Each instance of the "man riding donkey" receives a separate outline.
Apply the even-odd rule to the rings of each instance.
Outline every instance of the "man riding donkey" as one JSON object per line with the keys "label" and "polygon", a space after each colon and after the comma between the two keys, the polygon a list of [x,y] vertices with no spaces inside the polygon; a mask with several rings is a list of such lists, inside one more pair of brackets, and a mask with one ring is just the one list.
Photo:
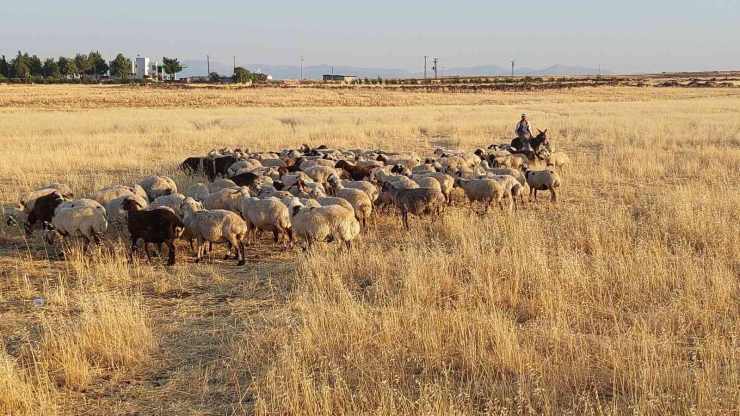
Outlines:
{"label": "man riding donkey", "polygon": [[540,145],[541,147],[544,143],[546,148],[550,146],[546,136],[547,130],[543,131],[538,130],[539,134],[535,137],[532,136],[531,125],[527,118],[527,113],[522,113],[520,121],[517,124],[515,130],[517,137],[512,141],[511,146],[519,152],[527,155],[531,161],[534,161],[535,154],[539,151]]}

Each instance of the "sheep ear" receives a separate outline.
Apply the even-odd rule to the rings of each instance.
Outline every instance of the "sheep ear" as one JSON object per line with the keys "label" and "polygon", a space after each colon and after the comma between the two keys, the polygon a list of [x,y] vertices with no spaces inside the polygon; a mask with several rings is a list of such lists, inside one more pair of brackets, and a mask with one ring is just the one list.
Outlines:
{"label": "sheep ear", "polygon": [[545,129],[545,130],[546,131],[542,132],[546,134],[548,130],[549,129]]}
{"label": "sheep ear", "polygon": [[131,200],[134,204],[140,208],[144,208],[143,205],[142,205],[137,201],[135,199],[131,199]]}

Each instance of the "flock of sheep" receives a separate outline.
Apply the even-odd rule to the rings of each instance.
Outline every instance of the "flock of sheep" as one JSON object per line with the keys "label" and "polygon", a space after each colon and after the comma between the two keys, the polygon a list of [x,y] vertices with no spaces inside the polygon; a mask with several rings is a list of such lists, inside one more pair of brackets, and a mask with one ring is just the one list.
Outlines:
{"label": "flock of sheep", "polygon": [[409,216],[440,215],[453,201],[453,189],[460,188],[471,204],[478,202],[486,213],[492,204],[511,210],[524,201],[525,192],[536,201],[537,191],[549,190],[552,202],[556,202],[561,180],[558,171],[569,162],[566,153],[553,151],[547,139],[521,148],[504,145],[494,145],[471,152],[436,149],[432,157],[422,158],[414,152],[392,153],[379,150],[312,148],[308,146],[276,152],[253,152],[227,148],[211,151],[206,156],[188,158],[178,167],[190,175],[201,175],[209,183],[196,183],[180,194],[173,179],[161,176],[149,177],[132,186],[116,185],[105,188],[85,198],[75,200],[72,190],[64,184],[52,184],[21,196],[16,210],[8,216],[7,224],[21,226],[29,236],[37,225],[42,225],[45,241],[50,244],[72,237],[83,238],[85,253],[90,243],[100,244],[107,234],[122,235],[127,228],[131,244],[131,259],[143,240],[144,251],[151,261],[148,244],[168,245],[168,266],[176,263],[175,239],[187,240],[196,252],[196,263],[201,261],[213,244],[226,243],[226,259],[230,258],[232,249],[239,266],[245,264],[245,244],[253,244],[259,231],[272,231],[275,243],[282,237],[286,250],[300,243],[305,251],[318,242],[339,242],[349,249],[374,211],[387,212],[395,208],[401,215],[403,226],[409,230]]}

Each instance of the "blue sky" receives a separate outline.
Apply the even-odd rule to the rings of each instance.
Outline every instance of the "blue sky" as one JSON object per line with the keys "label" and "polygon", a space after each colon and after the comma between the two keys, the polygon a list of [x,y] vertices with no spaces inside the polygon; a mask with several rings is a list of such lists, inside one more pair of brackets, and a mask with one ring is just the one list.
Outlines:
{"label": "blue sky", "polygon": [[18,49],[46,57],[100,50],[105,56],[110,51],[128,56],[177,56],[180,60],[203,59],[208,53],[213,61],[231,64],[233,54],[237,54],[237,64],[300,64],[299,57],[304,54],[306,66],[320,64],[396,68],[421,71],[425,54],[438,57],[447,68],[490,64],[505,66],[514,58],[518,67],[544,67],[555,64],[601,67],[621,72],[641,72],[687,70],[740,70],[740,1],[637,0],[559,1],[534,0],[511,2],[474,0],[437,2],[376,0],[372,2],[240,1],[155,1],[27,0],[0,5],[0,54],[13,56]]}

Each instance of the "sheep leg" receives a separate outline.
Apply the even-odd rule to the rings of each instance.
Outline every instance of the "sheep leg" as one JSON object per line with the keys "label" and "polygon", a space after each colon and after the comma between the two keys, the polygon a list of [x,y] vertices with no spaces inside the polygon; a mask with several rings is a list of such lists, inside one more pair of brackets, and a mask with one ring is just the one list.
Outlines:
{"label": "sheep leg", "polygon": [[144,250],[146,254],[149,264],[151,264],[151,258],[150,253],[148,249],[148,242],[146,241],[144,241]]}
{"label": "sheep leg", "polygon": [[133,255],[134,253],[137,249],[137,238],[134,236],[132,236],[131,239],[131,250],[129,260],[129,264],[133,263]]}
{"label": "sheep leg", "polygon": [[241,240],[243,239],[243,235],[239,236],[230,236],[228,244],[229,246],[233,246],[236,252],[237,264],[239,266],[244,265],[245,263],[243,245]]}
{"label": "sheep leg", "polygon": [[273,230],[274,242],[277,243],[278,243],[279,239],[278,240],[279,232],[277,228],[274,228]]}
{"label": "sheep leg", "polygon": [[202,259],[203,253],[205,246],[205,241],[203,241],[202,237],[198,237],[198,250],[197,250],[195,263],[199,263]]}
{"label": "sheep leg", "polygon": [[407,231],[411,229],[410,228],[408,220],[408,211],[404,209],[403,211],[402,209],[402,221],[404,226]]}
{"label": "sheep leg", "polygon": [[532,200],[532,196],[535,191],[534,187],[530,186],[530,191],[528,201],[531,202]]}
{"label": "sheep leg", "polygon": [[534,199],[536,203],[537,200],[537,190],[538,189],[534,188]]}
{"label": "sheep leg", "polygon": [[556,203],[557,202],[557,198],[555,189],[554,188],[550,188],[551,197],[551,201],[552,203]]}
{"label": "sheep leg", "polygon": [[165,242],[169,250],[168,261],[167,265],[170,266],[174,265],[176,260],[175,249],[174,243],[173,240],[168,240]]}
{"label": "sheep leg", "polygon": [[225,256],[223,260],[229,260],[231,253],[232,245],[228,240],[227,242],[227,251]]}

